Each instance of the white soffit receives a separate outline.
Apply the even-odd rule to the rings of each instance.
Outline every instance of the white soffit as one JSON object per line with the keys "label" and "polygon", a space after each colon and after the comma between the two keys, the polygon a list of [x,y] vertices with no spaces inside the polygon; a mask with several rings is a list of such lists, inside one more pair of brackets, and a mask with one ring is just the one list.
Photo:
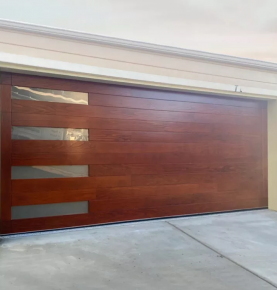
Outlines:
{"label": "white soffit", "polygon": [[83,42],[100,44],[115,47],[123,47],[128,49],[132,49],[140,51],[146,51],[160,54],[173,55],[186,58],[219,63],[245,67],[249,67],[257,69],[277,72],[277,64],[268,62],[237,57],[211,53],[168,46],[154,44],[111,37],[64,29],[46,26],[42,26],[38,25],[21,22],[17,22],[8,20],[0,19],[0,29],[25,33],[42,35],[64,39],[68,39]]}

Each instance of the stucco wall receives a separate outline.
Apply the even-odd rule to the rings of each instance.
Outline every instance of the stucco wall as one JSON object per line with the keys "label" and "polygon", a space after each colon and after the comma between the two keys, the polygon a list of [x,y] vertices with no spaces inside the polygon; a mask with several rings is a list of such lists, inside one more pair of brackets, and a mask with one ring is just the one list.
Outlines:
{"label": "stucco wall", "polygon": [[124,48],[118,48],[100,45],[93,45],[77,41],[63,40],[43,36],[15,33],[1,30],[0,51],[42,58],[67,62],[122,70],[173,77],[212,82],[261,88],[273,90],[277,90],[277,74],[265,71],[233,66],[200,61],[189,59],[185,59],[181,57],[164,55],[132,50]]}

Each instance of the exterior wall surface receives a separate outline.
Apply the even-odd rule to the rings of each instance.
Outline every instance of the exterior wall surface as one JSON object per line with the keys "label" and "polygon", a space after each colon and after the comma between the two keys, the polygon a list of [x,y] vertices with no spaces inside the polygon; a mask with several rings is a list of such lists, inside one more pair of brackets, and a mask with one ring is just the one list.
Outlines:
{"label": "exterior wall surface", "polygon": [[277,65],[273,64],[215,55],[196,54],[185,52],[162,46],[153,46],[141,43],[118,41],[118,45],[115,39],[96,41],[89,39],[88,35],[80,36],[76,34],[69,35],[67,31],[59,31],[55,34],[38,27],[9,28],[0,26],[0,70],[32,74],[39,74],[52,76],[126,84],[186,91],[198,91],[216,94],[230,96],[271,100],[268,104],[268,128],[269,202],[269,208],[277,210],[277,155],[277,138],[275,133],[277,124]]}

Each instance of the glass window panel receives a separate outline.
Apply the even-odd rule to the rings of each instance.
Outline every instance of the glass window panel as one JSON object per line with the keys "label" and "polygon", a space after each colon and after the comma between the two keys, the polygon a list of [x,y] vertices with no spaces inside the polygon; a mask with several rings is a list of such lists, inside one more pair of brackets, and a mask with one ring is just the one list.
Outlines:
{"label": "glass window panel", "polygon": [[88,129],[83,129],[61,128],[57,128],[37,127],[12,127],[12,139],[15,140],[63,140],[84,141],[88,141]]}
{"label": "glass window panel", "polygon": [[88,93],[73,92],[69,91],[53,90],[47,89],[31,88],[25,87],[13,86],[12,89],[12,99],[28,100],[53,102],[66,103],[79,104],[88,105]]}
{"label": "glass window panel", "polygon": [[64,166],[13,166],[12,169],[12,179],[32,179],[51,178],[55,178],[78,177],[87,177],[88,175],[88,165],[66,165]]}
{"label": "glass window panel", "polygon": [[14,220],[18,219],[35,218],[40,217],[59,216],[64,215],[79,214],[88,213],[88,201],[83,201],[81,202],[58,203],[52,204],[35,205],[21,206],[16,206],[12,207],[12,219]]}

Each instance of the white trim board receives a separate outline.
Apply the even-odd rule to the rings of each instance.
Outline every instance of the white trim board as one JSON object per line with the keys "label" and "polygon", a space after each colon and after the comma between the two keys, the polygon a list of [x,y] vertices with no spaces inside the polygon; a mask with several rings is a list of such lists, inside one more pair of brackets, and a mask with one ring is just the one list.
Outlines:
{"label": "white trim board", "polygon": [[28,23],[11,21],[10,20],[0,19],[0,29],[5,30],[32,34],[41,35],[63,39],[68,39],[81,42],[100,44],[115,47],[122,47],[139,51],[146,51],[154,53],[169,55],[173,55],[186,58],[212,62],[232,65],[236,66],[253,68],[261,70],[277,72],[277,63],[268,62],[250,59],[231,56],[200,51],[186,49],[154,44],[117,38],[87,33],[79,31],[70,30],[46,26],[37,25]]}
{"label": "white trim board", "polygon": [[129,71],[99,67],[46,59],[15,54],[0,52],[0,71],[13,71],[29,73],[42,73],[50,75],[63,77],[67,76],[73,78],[89,80],[98,80],[111,82],[146,86],[160,88],[166,88],[178,90],[182,90],[199,92],[203,92],[241,97],[249,97],[262,99],[275,100],[277,99],[277,91],[244,86],[241,86],[211,82],[179,78]]}

